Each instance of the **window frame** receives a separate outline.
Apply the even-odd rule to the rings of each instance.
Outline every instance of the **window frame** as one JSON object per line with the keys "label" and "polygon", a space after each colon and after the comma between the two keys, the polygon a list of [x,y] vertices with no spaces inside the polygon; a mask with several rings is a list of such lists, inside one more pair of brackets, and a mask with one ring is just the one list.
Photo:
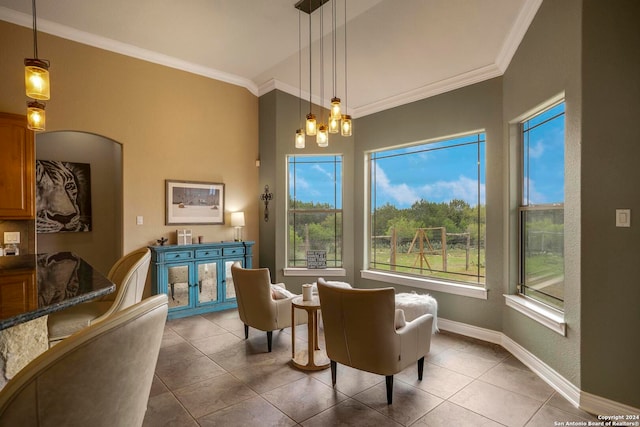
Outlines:
{"label": "window frame", "polygon": [[[483,145],[482,155],[484,163],[480,166],[484,175],[485,195],[484,201],[485,213],[484,222],[485,234],[487,217],[486,202],[486,184],[487,134],[485,128],[470,131],[401,145],[384,147],[365,152],[364,163],[365,180],[364,203],[365,209],[363,213],[364,217],[364,246],[363,267],[360,278],[381,281],[387,283],[441,292],[487,300],[488,296],[486,273],[486,265],[485,270],[484,283],[475,282],[471,285],[465,282],[434,277],[374,269],[370,268],[372,256],[371,252],[372,218],[372,187],[373,183],[371,179],[371,154],[397,149],[453,140],[467,136],[482,135],[477,143]],[[484,259],[486,264],[486,233],[483,239],[485,255]]]}
{"label": "window frame", "polygon": [[[285,266],[283,269],[283,276],[317,276],[319,269],[310,269],[306,266],[291,266],[290,253],[290,235],[289,218],[291,213],[297,209],[291,207],[290,202],[291,178],[290,173],[291,163],[291,159],[310,158],[324,158],[328,159],[333,158],[332,163],[340,165],[340,182],[333,185],[335,190],[333,194],[334,200],[339,200],[341,208],[312,210],[306,209],[300,210],[300,213],[310,213],[310,212],[339,214],[341,218],[340,223],[341,230],[338,237],[337,228],[334,231],[334,244],[340,248],[340,265],[335,267],[328,267],[321,270],[323,275],[328,277],[341,276],[345,276],[346,270],[344,267],[344,199],[344,155],[340,153],[315,153],[313,154],[290,154],[286,156],[286,196],[285,245]],[[297,188],[293,193],[297,193]]]}
{"label": "window frame", "polygon": [[[527,212],[562,210],[564,218],[565,202],[565,194],[562,203],[544,203],[532,204],[528,189],[525,201],[525,180],[529,178],[529,168],[525,166],[525,132],[529,132],[535,128],[562,116],[564,121],[563,144],[563,177],[566,163],[566,101],[564,96],[555,98],[533,110],[519,120],[517,128],[518,154],[519,159],[517,209],[517,275],[516,292],[518,296],[526,299],[525,307],[535,307],[537,312],[547,312],[554,322],[558,322],[564,312],[564,296],[562,301],[562,309],[525,292],[528,286],[525,282],[525,238],[526,232],[523,218]],[[529,129],[525,129],[525,123],[563,104],[563,112],[549,118]],[[565,260],[563,249],[563,277]],[[564,227],[563,229],[563,246],[564,244]]]}

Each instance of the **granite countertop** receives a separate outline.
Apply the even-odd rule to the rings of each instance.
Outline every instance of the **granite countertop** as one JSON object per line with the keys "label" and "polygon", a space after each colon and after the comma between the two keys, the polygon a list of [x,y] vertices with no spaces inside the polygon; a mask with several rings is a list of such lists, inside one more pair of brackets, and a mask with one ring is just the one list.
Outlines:
{"label": "granite countertop", "polygon": [[115,285],[89,264],[77,255],[70,252],[58,252],[33,255],[5,256],[0,258],[0,330],[8,328],[92,299],[114,292]]}

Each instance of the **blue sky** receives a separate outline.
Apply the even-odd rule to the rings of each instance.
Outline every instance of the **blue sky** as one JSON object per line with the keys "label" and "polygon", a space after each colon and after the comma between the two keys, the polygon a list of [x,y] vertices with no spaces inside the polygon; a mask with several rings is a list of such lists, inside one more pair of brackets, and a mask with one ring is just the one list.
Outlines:
{"label": "blue sky", "polygon": [[[375,205],[380,206],[389,203],[400,209],[407,208],[421,199],[432,202],[448,202],[454,199],[462,199],[472,206],[478,204],[478,148],[480,152],[480,203],[484,205],[486,192],[484,154],[486,148],[485,135],[474,134],[455,138],[447,141],[432,142],[371,154],[375,159],[371,164],[377,185],[375,189]],[[525,183],[525,189],[532,203],[560,203],[564,201],[564,116],[555,117],[564,112],[564,103],[531,119],[527,124],[529,128],[527,157],[529,178]],[[330,161],[318,163],[319,156],[298,156],[295,171],[298,199],[302,201],[324,202],[333,204],[334,178],[336,174],[341,178],[342,168],[340,164],[335,165],[333,156],[321,158]],[[293,169],[290,165],[289,174],[290,183],[293,178]],[[341,208],[341,194],[337,202]]]}

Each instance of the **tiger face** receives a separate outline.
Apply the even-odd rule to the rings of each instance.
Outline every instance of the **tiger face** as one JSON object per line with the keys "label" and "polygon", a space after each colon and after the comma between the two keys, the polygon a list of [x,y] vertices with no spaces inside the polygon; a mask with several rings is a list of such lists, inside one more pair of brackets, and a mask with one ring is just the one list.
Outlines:
{"label": "tiger face", "polygon": [[77,201],[78,193],[78,186],[75,175],[68,169],[64,162],[37,160],[36,165],[36,188],[37,222],[36,227],[38,233],[52,233],[66,231],[88,231],[88,226],[80,221],[81,217]]}

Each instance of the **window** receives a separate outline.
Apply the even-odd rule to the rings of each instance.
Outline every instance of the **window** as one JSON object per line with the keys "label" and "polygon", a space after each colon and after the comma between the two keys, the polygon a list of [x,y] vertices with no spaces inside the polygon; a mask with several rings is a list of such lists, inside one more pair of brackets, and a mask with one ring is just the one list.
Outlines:
{"label": "window", "polygon": [[328,156],[288,156],[289,191],[288,208],[288,267],[294,267],[303,268],[307,267],[307,250],[314,250],[326,251],[327,268],[342,267],[342,156],[332,155]]}
{"label": "window", "polygon": [[527,119],[521,124],[522,152],[521,194],[519,213],[519,292],[538,301],[557,309],[563,310],[564,288],[564,182],[565,103],[561,102]]}
{"label": "window", "polygon": [[485,281],[485,134],[479,133],[370,153],[369,158],[370,184],[370,215],[369,268],[404,275],[421,276],[482,287]]}

